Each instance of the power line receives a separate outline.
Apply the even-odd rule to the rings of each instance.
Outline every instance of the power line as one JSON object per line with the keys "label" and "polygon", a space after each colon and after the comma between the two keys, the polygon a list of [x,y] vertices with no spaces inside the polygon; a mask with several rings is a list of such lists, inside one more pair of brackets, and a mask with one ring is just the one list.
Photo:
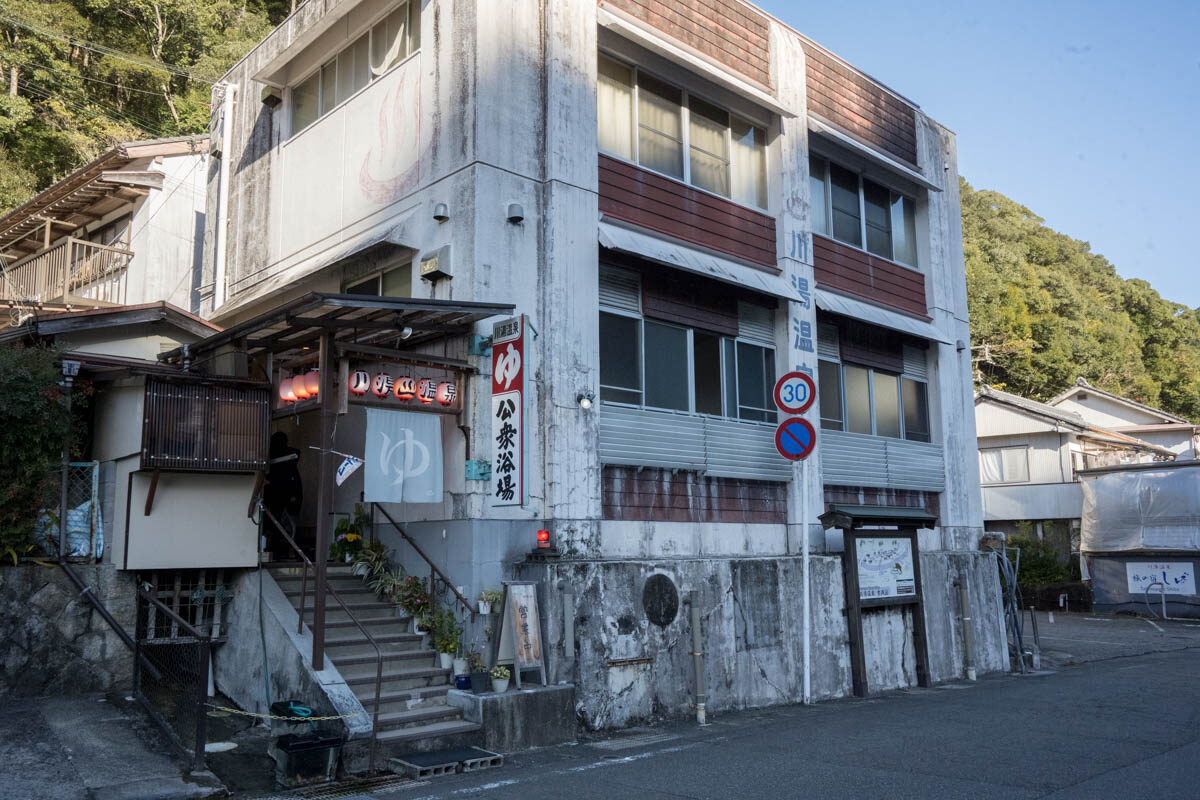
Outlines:
{"label": "power line", "polygon": [[76,74],[65,70],[37,62],[28,62],[22,67],[34,67],[63,75],[74,75],[82,80],[98,83],[117,88],[125,91],[136,92],[150,95],[161,98],[164,95],[159,91],[141,89],[107,81],[97,78],[93,78],[80,73]]}
{"label": "power line", "polygon": [[142,58],[78,37],[39,27],[19,19],[5,15],[0,15],[0,20],[50,38],[54,38],[85,49],[148,69],[156,70],[177,76],[210,84],[214,82],[196,76],[181,67],[152,59]]}
{"label": "power line", "polygon": [[100,107],[89,107],[62,96],[45,87],[20,79],[17,84],[30,93],[47,100],[57,100],[71,107],[79,112],[87,114],[97,113],[113,122],[122,123],[151,133],[161,138],[164,132],[159,126]]}
{"label": "power line", "polygon": [[[136,114],[119,109],[115,109],[99,98],[85,97],[87,103],[102,108],[106,108],[112,113],[106,114],[112,118],[120,119],[152,131],[162,131],[161,125],[140,117]],[[72,103],[77,108],[88,108],[85,104],[67,98],[63,92],[61,83],[64,79],[52,75],[50,77],[60,82],[58,89],[47,87],[24,78],[18,79],[18,84],[41,92],[43,97],[49,99],[56,97],[62,101]]]}

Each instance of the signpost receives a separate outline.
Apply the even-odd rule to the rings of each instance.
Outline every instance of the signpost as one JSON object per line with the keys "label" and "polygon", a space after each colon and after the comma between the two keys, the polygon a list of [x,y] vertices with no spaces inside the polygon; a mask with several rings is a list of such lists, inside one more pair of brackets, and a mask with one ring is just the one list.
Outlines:
{"label": "signpost", "polygon": [[535,582],[504,582],[504,596],[500,609],[500,635],[495,646],[493,664],[512,663],[512,677],[517,688],[521,688],[521,671],[539,670],[542,685],[548,685],[542,649],[540,619]]}
{"label": "signpost", "polygon": [[799,417],[785,419],[778,427],[775,438],[777,449],[784,458],[793,461],[801,461],[807,458],[815,448],[816,442],[816,434],[811,424],[803,418]]}
{"label": "signpost", "polygon": [[492,429],[494,449],[491,501],[491,506],[522,506],[526,503],[525,470],[524,412],[525,342],[526,318],[522,316],[495,323],[492,350]]}
{"label": "signpost", "polygon": [[803,414],[811,407],[816,397],[816,386],[812,377],[802,372],[790,372],[781,377],[777,382],[774,388],[774,399],[777,407],[789,414]]}

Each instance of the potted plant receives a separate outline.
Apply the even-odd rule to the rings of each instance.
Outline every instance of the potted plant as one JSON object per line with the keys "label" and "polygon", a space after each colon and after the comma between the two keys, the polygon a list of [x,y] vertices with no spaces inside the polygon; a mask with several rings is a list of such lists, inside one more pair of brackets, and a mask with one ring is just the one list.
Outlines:
{"label": "potted plant", "polygon": [[492,687],[493,692],[500,693],[507,691],[510,677],[510,672],[508,668],[502,665],[496,665],[490,672]]}
{"label": "potted plant", "polygon": [[470,652],[468,660],[468,666],[470,673],[471,690],[477,694],[486,693],[490,687],[490,678],[483,659],[482,649],[479,645],[475,645]]}
{"label": "potted plant", "polygon": [[356,504],[353,514],[349,517],[339,518],[335,526],[333,537],[330,547],[330,560],[352,563],[363,548],[363,533],[370,524],[370,518],[361,504]]}
{"label": "potted plant", "polygon": [[503,591],[495,589],[485,589],[480,592],[478,599],[478,605],[479,613],[485,615],[492,613],[493,607],[497,607],[503,598]]}
{"label": "potted plant", "polygon": [[460,642],[458,654],[453,660],[453,673],[456,677],[466,675],[468,671],[468,659],[464,657]]}
{"label": "potted plant", "polygon": [[354,559],[354,573],[364,578],[369,584],[371,579],[388,570],[388,551],[381,541],[367,541]]}
{"label": "potted plant", "polygon": [[413,620],[414,632],[430,629],[431,605],[429,594],[425,581],[415,576],[407,576],[401,581],[392,594],[393,601]]}
{"label": "potted plant", "polygon": [[452,611],[447,609],[436,609],[433,623],[434,627],[432,631],[436,648],[438,650],[442,669],[451,669],[463,630],[457,622]]}
{"label": "potted plant", "polygon": [[397,592],[408,578],[403,568],[399,566],[390,569],[385,565],[382,570],[371,574],[366,579],[366,585],[381,598],[393,600]]}

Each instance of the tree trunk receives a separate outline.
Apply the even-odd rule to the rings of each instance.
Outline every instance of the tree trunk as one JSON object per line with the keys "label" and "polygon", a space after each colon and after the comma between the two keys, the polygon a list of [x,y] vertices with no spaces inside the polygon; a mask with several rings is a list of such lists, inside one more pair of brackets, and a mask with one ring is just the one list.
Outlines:
{"label": "tree trunk", "polygon": [[163,83],[161,87],[165,99],[176,125],[179,125],[180,119],[170,94],[167,84]]}
{"label": "tree trunk", "polygon": [[10,72],[10,83],[9,92],[10,96],[15,97],[18,95],[18,84],[19,72],[17,66],[12,66]]}

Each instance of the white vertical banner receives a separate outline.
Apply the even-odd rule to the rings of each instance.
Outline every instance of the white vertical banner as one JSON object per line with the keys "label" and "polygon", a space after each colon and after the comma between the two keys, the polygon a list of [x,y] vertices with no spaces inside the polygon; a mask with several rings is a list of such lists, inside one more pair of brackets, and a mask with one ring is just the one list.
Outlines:
{"label": "white vertical banner", "polygon": [[525,346],[526,317],[522,316],[495,323],[493,331],[492,356],[492,430],[493,458],[491,480],[491,506],[523,506],[526,501],[524,408]]}

